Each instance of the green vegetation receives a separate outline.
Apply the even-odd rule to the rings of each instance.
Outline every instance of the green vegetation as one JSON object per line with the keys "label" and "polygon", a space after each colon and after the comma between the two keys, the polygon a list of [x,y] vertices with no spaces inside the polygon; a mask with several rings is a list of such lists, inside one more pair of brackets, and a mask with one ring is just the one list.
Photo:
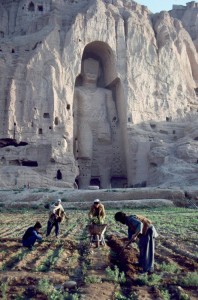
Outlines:
{"label": "green vegetation", "polygon": [[[81,289],[63,290],[65,278],[76,281],[79,286],[100,283],[101,287],[108,280],[115,288],[115,300],[138,300],[138,293],[132,292],[133,285],[137,285],[137,291],[153,291],[157,289],[163,300],[170,300],[172,296],[172,291],[170,287],[174,287],[174,296],[181,300],[189,300],[191,289],[193,297],[198,283],[198,272],[191,272],[196,269],[196,254],[198,219],[198,210],[182,208],[172,208],[140,209],[122,209],[127,214],[143,214],[153,221],[159,235],[156,241],[156,264],[155,273],[151,275],[135,273],[133,278],[129,278],[129,273],[133,275],[133,267],[130,272],[125,268],[126,273],[120,271],[118,267],[120,263],[116,247],[110,250],[111,261],[108,265],[109,251],[108,247],[90,248],[88,231],[86,227],[88,223],[87,210],[83,211],[78,209],[68,211],[69,221],[60,224],[60,238],[54,241],[54,228],[49,238],[45,238],[46,227],[48,218],[48,211],[44,209],[8,209],[1,208],[0,220],[0,267],[3,278],[1,286],[0,299],[9,299],[13,287],[14,294],[14,299],[27,299],[26,291],[29,286],[34,286],[36,291],[39,290],[38,295],[47,299],[72,300],[79,300]],[[32,225],[39,220],[43,226],[41,230],[44,240],[42,244],[36,244],[33,251],[22,248],[20,241],[22,236],[27,228]],[[117,209],[107,209],[107,222],[106,240],[111,234],[121,238],[127,237],[127,227],[114,221],[114,215]],[[17,273],[18,269],[23,271],[17,274],[24,273],[26,277],[21,280],[10,276],[12,271]],[[103,269],[95,269],[95,262],[99,258],[102,262]],[[133,243],[132,247],[124,252],[130,251],[139,252],[137,244]],[[124,268],[124,257],[122,257],[122,271]],[[123,244],[119,240],[118,247]],[[106,267],[111,263],[112,268]],[[105,258],[103,263],[103,254]]]}
{"label": "green vegetation", "polygon": [[38,284],[38,290],[42,293],[47,296],[48,300],[78,300],[79,298],[78,294],[71,294],[67,292],[63,292],[65,291],[55,289],[55,288],[48,280],[44,279],[45,280],[40,280]]}
{"label": "green vegetation", "polygon": [[197,288],[198,284],[198,272],[189,272],[186,276],[181,278],[179,281],[179,283],[183,286],[189,287],[190,286],[196,286]]}
{"label": "green vegetation", "polygon": [[159,285],[162,280],[162,276],[157,274],[153,274],[150,276],[146,273],[139,275],[136,281],[137,281],[138,284],[141,285],[155,286],[159,286]]}
{"label": "green vegetation", "polygon": [[161,295],[163,300],[170,300],[170,295],[168,291],[169,290],[164,289],[160,291]]}
{"label": "green vegetation", "polygon": [[48,250],[46,257],[45,255],[45,260],[41,262],[41,263],[36,269],[36,271],[41,271],[46,272],[55,265],[56,262],[61,254],[63,253],[64,249],[60,247],[62,246],[60,245],[54,250]]}
{"label": "green vegetation", "polygon": [[106,274],[107,280],[111,281],[115,283],[124,283],[126,282],[126,278],[124,272],[120,272],[118,267],[116,265],[113,270],[109,267],[106,268]]}
{"label": "green vegetation", "polygon": [[29,250],[27,249],[21,249],[21,250],[11,257],[12,258],[5,263],[4,262],[0,268],[0,270],[4,270],[2,271],[9,270],[14,265],[23,259],[29,252]]}
{"label": "green vegetation", "polygon": [[91,276],[86,276],[84,280],[85,282],[85,283],[89,284],[90,283],[101,283],[102,280],[101,279],[99,276],[89,275]]}
{"label": "green vegetation", "polygon": [[6,295],[8,288],[8,284],[6,283],[2,283],[0,287],[2,296],[2,300],[7,300],[7,296]]}
{"label": "green vegetation", "polygon": [[131,294],[126,296],[121,293],[120,291],[116,291],[115,294],[115,300],[138,300],[138,297],[136,293],[132,292]]}
{"label": "green vegetation", "polygon": [[172,273],[177,273],[179,271],[178,266],[176,263],[168,263],[168,264],[164,262],[160,265],[160,270],[165,272]]}

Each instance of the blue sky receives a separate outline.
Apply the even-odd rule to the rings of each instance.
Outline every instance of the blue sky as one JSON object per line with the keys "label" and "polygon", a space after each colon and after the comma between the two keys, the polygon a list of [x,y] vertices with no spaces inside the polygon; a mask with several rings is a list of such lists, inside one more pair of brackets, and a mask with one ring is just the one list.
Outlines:
{"label": "blue sky", "polygon": [[178,0],[173,0],[175,1],[167,0],[134,0],[138,3],[147,6],[150,11],[154,13],[159,12],[163,10],[171,10],[173,4],[180,5],[186,5],[186,3],[192,1],[190,0],[184,0],[186,1]]}

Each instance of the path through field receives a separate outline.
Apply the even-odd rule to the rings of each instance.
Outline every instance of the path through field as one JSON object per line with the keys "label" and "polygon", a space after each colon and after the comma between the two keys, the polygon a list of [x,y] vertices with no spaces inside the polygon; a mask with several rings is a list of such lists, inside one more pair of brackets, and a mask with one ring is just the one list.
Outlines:
{"label": "path through field", "polygon": [[[47,210],[43,211],[32,210],[28,211],[0,211],[0,276],[1,286],[0,299],[79,299],[92,300],[129,299],[198,299],[198,275],[197,271],[198,263],[198,251],[197,240],[198,210],[178,208],[172,209],[159,209],[135,211],[125,211],[129,214],[141,213],[153,220],[159,234],[156,244],[156,260],[155,273],[150,276],[143,274],[136,264],[138,260],[138,248],[136,244],[131,245],[129,249],[124,250],[123,255],[118,255],[123,245],[123,238],[127,236],[127,231],[126,227],[116,224],[113,218],[115,211],[108,209],[106,223],[108,224],[106,234],[107,246],[98,248],[90,247],[87,229],[87,211],[68,210],[69,221],[62,224],[59,238],[55,239],[53,231],[49,238],[45,238],[45,234],[48,215]],[[43,224],[42,230],[44,239],[42,243],[38,244],[31,251],[21,246],[21,237],[28,227],[33,225],[37,220]],[[76,287],[68,288],[68,281],[76,281]]]}

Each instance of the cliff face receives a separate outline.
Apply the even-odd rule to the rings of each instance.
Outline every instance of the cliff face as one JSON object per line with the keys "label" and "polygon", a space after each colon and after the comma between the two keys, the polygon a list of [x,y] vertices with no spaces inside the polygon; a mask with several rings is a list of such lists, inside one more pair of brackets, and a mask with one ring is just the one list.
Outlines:
{"label": "cliff face", "polygon": [[[73,108],[74,102],[74,90],[82,83],[82,60],[90,57],[99,61],[100,67],[100,75],[98,87],[112,92],[118,118],[115,129],[111,125],[112,141],[112,154],[113,160],[109,177],[113,178],[115,187],[127,184],[128,186],[149,185],[193,184],[197,173],[197,158],[198,154],[196,124],[198,105],[197,91],[198,87],[198,59],[195,43],[180,21],[171,17],[171,13],[163,12],[153,15],[144,7],[132,1],[120,0],[43,1],[37,0],[1,1],[0,6],[0,136],[2,142],[0,150],[1,168],[2,178],[1,185],[22,185],[30,183],[34,186],[43,185],[72,186],[81,171],[74,152],[75,142],[73,138],[75,123]],[[92,179],[100,181],[100,173],[97,169],[97,164],[90,162],[93,169]],[[103,145],[98,159],[101,160],[109,150]],[[58,169],[61,173],[61,178],[57,178]],[[95,151],[93,145],[93,161]]]}
{"label": "cliff face", "polygon": [[198,3],[194,1],[193,1],[186,3],[186,6],[177,5],[173,5],[173,9],[169,12],[172,17],[175,18],[176,18],[182,22],[183,27],[187,30],[191,37],[196,47],[197,50],[198,48]]}

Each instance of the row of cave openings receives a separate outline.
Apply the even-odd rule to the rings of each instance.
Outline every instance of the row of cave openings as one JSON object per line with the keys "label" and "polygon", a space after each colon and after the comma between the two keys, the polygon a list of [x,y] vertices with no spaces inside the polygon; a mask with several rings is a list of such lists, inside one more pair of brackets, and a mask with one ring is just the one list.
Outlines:
{"label": "row of cave openings", "polygon": [[[33,1],[31,1],[28,6],[28,11],[30,12],[34,12],[38,11],[39,12],[43,12],[44,10],[43,5],[35,5]],[[26,7],[21,8],[23,9]]]}
{"label": "row of cave openings", "polygon": [[[54,123],[57,127],[59,124],[59,118],[57,117],[55,117]],[[50,118],[50,117],[49,113],[44,113],[43,116],[43,118]],[[16,124],[14,121],[14,134],[13,138],[15,139],[16,131]],[[43,134],[43,129],[41,128],[38,129],[38,134]],[[51,127],[50,125],[49,128],[50,130],[54,128],[52,126]],[[34,125],[33,120],[31,126],[34,127]]]}
{"label": "row of cave openings", "polygon": [[[50,119],[50,114],[48,113],[44,113],[43,116],[44,119]],[[57,117],[56,118],[55,116],[54,123],[57,127],[59,124],[59,118]],[[38,133],[40,134],[44,133],[43,132],[42,128],[39,128]],[[70,110],[70,104],[67,104],[67,110]],[[52,126],[49,126],[50,131],[52,128]],[[32,121],[32,123],[32,128],[34,125]]]}

